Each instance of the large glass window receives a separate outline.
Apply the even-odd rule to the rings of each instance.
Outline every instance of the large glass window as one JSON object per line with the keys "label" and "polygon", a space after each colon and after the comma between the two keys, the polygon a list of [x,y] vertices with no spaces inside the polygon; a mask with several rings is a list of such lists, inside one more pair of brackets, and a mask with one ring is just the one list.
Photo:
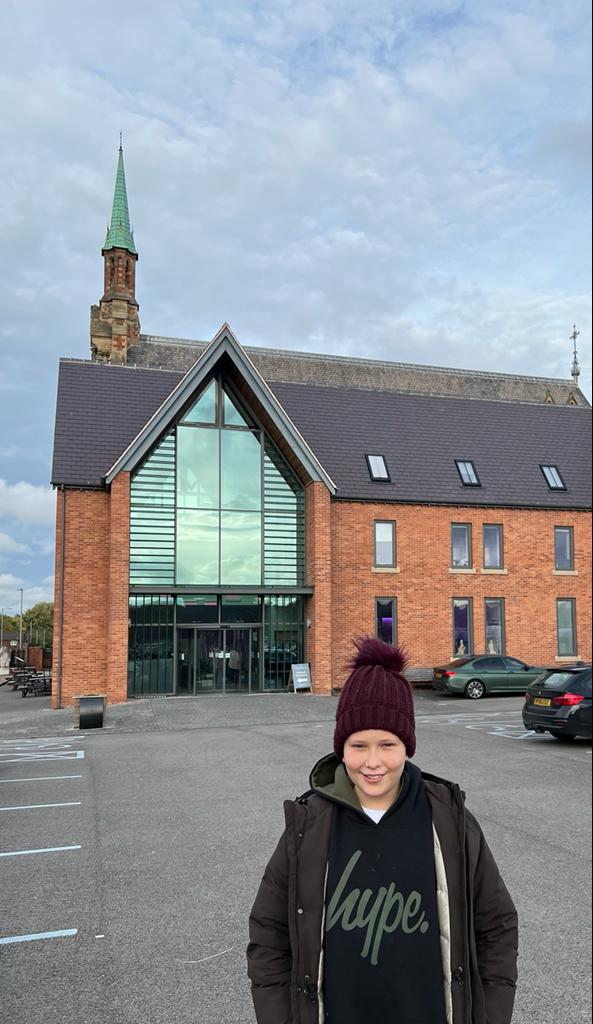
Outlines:
{"label": "large glass window", "polygon": [[216,422],[217,408],[217,386],[215,381],[212,381],[195,403],[184,418],[184,422],[213,424]]}
{"label": "large glass window", "polygon": [[221,599],[221,621],[224,623],[249,623],[260,624],[262,620],[262,600],[259,596],[241,594],[243,595],[223,595]]}
{"label": "large glass window", "polygon": [[176,613],[177,625],[186,624],[209,624],[218,622],[218,599],[216,595],[184,595],[177,596]]}
{"label": "large glass window", "polygon": [[197,400],[133,474],[131,489],[130,581],[131,585],[209,587],[236,586],[301,587],[305,581],[305,541],[304,486],[270,437],[259,428],[238,397],[233,397],[219,378],[210,382]]}
{"label": "large glass window", "polygon": [[505,646],[505,632],[504,599],[490,598],[485,600],[485,632],[486,652],[489,654],[504,654]]}
{"label": "large glass window", "polygon": [[473,602],[471,598],[453,598],[453,655],[460,657],[464,655],[473,653]]}
{"label": "large glass window", "polygon": [[389,644],[395,645],[397,641],[397,602],[395,598],[377,598],[375,603],[376,605],[376,634],[378,638]]}
{"label": "large glass window", "polygon": [[130,583],[134,585],[149,585],[166,586],[174,584],[175,574],[175,434],[171,433],[165,436],[137,470],[131,480],[130,533]]}
{"label": "large glass window", "polygon": [[503,541],[503,529],[502,525],[492,524],[485,524],[483,528],[483,560],[484,568],[495,569],[502,569],[504,566]]}
{"label": "large glass window", "polygon": [[[206,586],[219,585],[262,585],[262,460],[261,433],[250,429],[219,383],[215,385],[217,428],[179,426],[177,433],[177,584]],[[226,420],[231,426],[221,426],[222,407]]]}
{"label": "large glass window", "polygon": [[453,523],[451,529],[452,567],[456,569],[464,568],[468,569],[472,567],[472,545],[471,524]]}
{"label": "large glass window", "polygon": [[576,600],[572,598],[562,598],[557,600],[557,629],[558,655],[564,657],[576,656],[577,652],[576,619]]}
{"label": "large glass window", "polygon": [[304,604],[302,596],[292,595],[265,596],[264,603],[264,690],[287,689],[290,678],[290,668],[292,664],[300,664],[304,662]]}
{"label": "large glass window", "polygon": [[221,505],[222,509],[262,510],[262,456],[259,436],[250,431],[224,430],[221,434],[222,453],[221,472]]}
{"label": "large glass window", "polygon": [[264,582],[266,586],[303,586],[305,577],[305,512],[304,489],[294,472],[270,439],[265,437],[264,472]]}
{"label": "large glass window", "polygon": [[176,573],[177,583],[181,585],[214,586],[219,585],[220,569],[220,536],[219,513],[177,509],[177,548]]}
{"label": "large glass window", "polygon": [[129,611],[128,696],[173,693],[174,653],[174,598],[166,595],[154,595],[135,594],[130,597]]}
{"label": "large glass window", "polygon": [[194,427],[179,427],[177,433],[177,507],[182,508],[213,509],[219,508],[219,432],[214,429]]}
{"label": "large glass window", "polygon": [[220,533],[221,541],[221,555],[220,584],[225,585],[249,586],[261,584],[262,570],[262,533],[261,514],[248,512],[230,512],[222,511]]}
{"label": "large glass window", "polygon": [[554,531],[555,555],[555,567],[557,571],[574,571],[574,532],[572,527],[556,527]]}

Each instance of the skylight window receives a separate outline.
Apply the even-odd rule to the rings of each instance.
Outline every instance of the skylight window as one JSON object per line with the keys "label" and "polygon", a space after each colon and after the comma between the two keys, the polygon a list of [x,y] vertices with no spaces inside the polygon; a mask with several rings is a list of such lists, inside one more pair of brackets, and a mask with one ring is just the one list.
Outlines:
{"label": "skylight window", "polygon": [[473,461],[461,460],[455,460],[458,471],[464,486],[471,486],[478,487],[482,485],[479,478]]}
{"label": "skylight window", "polygon": [[541,465],[541,468],[547,483],[551,490],[566,490],[566,486],[556,465]]}
{"label": "skylight window", "polygon": [[371,478],[374,481],[390,482],[390,475],[383,455],[371,454],[367,454],[366,457]]}

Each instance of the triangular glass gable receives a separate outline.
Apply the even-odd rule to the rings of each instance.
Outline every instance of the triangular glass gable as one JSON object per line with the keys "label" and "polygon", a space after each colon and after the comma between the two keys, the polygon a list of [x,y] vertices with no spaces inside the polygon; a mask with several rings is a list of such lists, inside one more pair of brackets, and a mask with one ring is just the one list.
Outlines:
{"label": "triangular glass gable", "polygon": [[216,424],[216,408],[217,388],[216,381],[213,380],[184,418],[183,422],[190,423]]}
{"label": "triangular glass gable", "polygon": [[225,390],[223,402],[223,422],[225,426],[251,427],[253,425],[247,421],[227,392]]}

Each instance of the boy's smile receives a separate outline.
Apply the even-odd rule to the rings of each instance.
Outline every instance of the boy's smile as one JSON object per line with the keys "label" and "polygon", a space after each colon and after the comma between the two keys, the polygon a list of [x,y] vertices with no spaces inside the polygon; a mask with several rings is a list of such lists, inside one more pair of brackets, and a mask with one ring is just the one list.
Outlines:
{"label": "boy's smile", "polygon": [[396,800],[400,790],[402,776],[406,761],[406,748],[399,738],[392,733],[381,730],[367,730],[351,734],[344,746],[344,765],[362,806],[375,810],[388,810]]}

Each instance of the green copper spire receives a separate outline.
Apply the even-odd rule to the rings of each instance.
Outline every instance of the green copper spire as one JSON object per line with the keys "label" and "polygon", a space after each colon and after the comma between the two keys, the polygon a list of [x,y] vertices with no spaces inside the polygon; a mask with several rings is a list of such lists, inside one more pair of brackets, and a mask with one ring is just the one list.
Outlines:
{"label": "green copper spire", "polygon": [[123,155],[123,148],[120,141],[116,179],[113,203],[111,222],[103,249],[108,250],[115,248],[124,248],[137,256],[133,234],[130,223]]}

